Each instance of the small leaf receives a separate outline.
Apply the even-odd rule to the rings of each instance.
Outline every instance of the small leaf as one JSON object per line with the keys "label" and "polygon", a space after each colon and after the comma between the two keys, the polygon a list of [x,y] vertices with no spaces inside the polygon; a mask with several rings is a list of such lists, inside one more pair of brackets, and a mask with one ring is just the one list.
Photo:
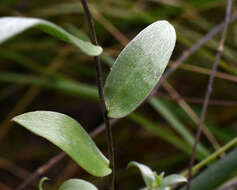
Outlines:
{"label": "small leaf", "polygon": [[40,181],[39,186],[39,190],[43,190],[43,185],[46,180],[50,180],[49,179],[48,177],[43,177]]}
{"label": "small leaf", "polygon": [[48,111],[36,111],[23,114],[13,118],[13,122],[14,121],[26,128],[35,134],[41,136],[45,138],[63,150],[83,168],[91,174],[95,176],[105,176],[111,173],[111,169],[109,167],[109,162],[100,151],[85,130],[81,126],[77,121],[66,115],[60,113]]}
{"label": "small leaf", "polygon": [[139,33],[123,50],[115,61],[111,71],[106,80],[104,90],[106,104],[108,111],[108,116],[112,118],[120,118],[126,116],[138,107],[145,99],[156,85],[167,65],[174,48],[176,39],[176,35],[173,26],[166,21],[159,21],[150,25]]}
{"label": "small leaf", "polygon": [[174,184],[183,182],[187,182],[187,180],[184,176],[175,174],[171,174],[173,175],[170,175],[166,177],[162,180],[162,185],[165,186],[169,186]]}
{"label": "small leaf", "polygon": [[139,163],[134,161],[130,162],[128,165],[129,167],[134,166],[138,167],[138,168],[140,171],[147,187],[152,188],[153,186],[154,181],[155,183],[155,175],[151,169],[145,165]]}
{"label": "small leaf", "polygon": [[34,18],[14,17],[1,17],[0,20],[0,44],[4,42],[10,38],[25,31],[26,30],[35,27],[57,38],[75,45],[79,48],[85,53],[89,55],[94,56],[98,55],[102,53],[102,49],[100,46],[96,46],[88,42],[86,42],[70,34],[60,27],[48,21],[41,19]]}
{"label": "small leaf", "polygon": [[94,185],[84,180],[76,179],[69,179],[60,186],[59,190],[98,190]]}
{"label": "small leaf", "polygon": [[172,188],[168,187],[159,187],[152,189],[153,190],[170,190]]}

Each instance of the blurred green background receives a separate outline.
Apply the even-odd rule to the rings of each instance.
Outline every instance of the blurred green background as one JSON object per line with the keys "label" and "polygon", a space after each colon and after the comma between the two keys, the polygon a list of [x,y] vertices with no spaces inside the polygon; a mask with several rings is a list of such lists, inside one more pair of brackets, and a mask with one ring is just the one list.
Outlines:
{"label": "blurred green background", "polygon": [[[15,189],[28,175],[55,155],[60,152],[58,148],[41,138],[34,135],[9,120],[14,116],[28,111],[39,110],[50,110],[64,113],[78,120],[89,133],[103,122],[102,116],[97,97],[95,65],[92,57],[88,57],[75,47],[59,41],[50,36],[35,29],[31,29],[12,39],[0,46],[0,137],[0,190]],[[116,156],[116,189],[138,189],[144,185],[138,171],[134,169],[126,169],[127,163],[134,160],[144,163],[158,172],[178,173],[187,168],[191,147],[196,130],[211,67],[215,59],[216,51],[220,38],[220,33],[218,33],[180,66],[159,90],[153,99],[139,107],[133,114],[117,122],[113,127]],[[225,0],[122,0],[88,0],[94,20],[99,43],[105,50],[101,57],[105,79],[114,60],[126,44],[140,31],[152,22],[165,19],[174,24],[177,34],[177,43],[170,64],[176,60],[214,27],[224,20],[226,4]],[[208,137],[202,135],[200,147],[196,159],[201,160],[229,141],[236,137],[237,133],[237,73],[237,26],[234,22],[229,25],[225,47],[219,66],[215,81],[205,124],[208,129]],[[70,32],[88,41],[88,26],[79,1],[47,0],[0,0],[0,16],[17,16],[36,17],[49,20],[61,26]],[[88,180],[93,183],[100,189],[106,189],[107,180],[90,176],[76,165],[70,158],[66,157],[44,175],[52,179],[46,185],[47,189],[52,190],[68,178],[76,177]],[[95,141],[101,150],[106,154],[106,137],[103,133],[96,137]],[[236,11],[237,2],[233,1],[232,13]],[[38,181],[25,189],[38,189],[34,185]],[[215,140],[214,146],[210,142],[210,138]]]}

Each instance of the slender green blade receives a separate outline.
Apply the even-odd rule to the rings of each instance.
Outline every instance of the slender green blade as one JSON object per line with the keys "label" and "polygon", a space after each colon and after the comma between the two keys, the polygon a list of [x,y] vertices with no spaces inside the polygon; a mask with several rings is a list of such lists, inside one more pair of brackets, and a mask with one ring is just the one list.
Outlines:
{"label": "slender green blade", "polygon": [[59,39],[73,44],[79,48],[85,53],[91,56],[95,56],[101,54],[103,49],[99,46],[95,46],[89,42],[84,41],[72,35],[60,27],[48,21],[41,19],[34,18],[14,17],[3,17],[1,18],[0,19],[0,44],[30,28],[35,27]]}
{"label": "slender green blade", "polygon": [[76,179],[69,179],[60,186],[59,190],[98,190],[94,185],[84,180]]}
{"label": "slender green blade", "polygon": [[109,167],[109,162],[100,151],[85,130],[81,126],[77,121],[66,115],[60,113],[48,111],[34,111],[36,112],[31,112],[20,115],[13,118],[13,121],[21,125],[35,134],[41,136],[45,138],[60,148],[64,151],[83,168],[88,172],[93,175],[102,177],[107,175],[111,173],[111,169]]}
{"label": "slender green blade", "polygon": [[[171,127],[175,129],[185,140],[187,142],[192,146],[193,145],[195,140],[193,136],[186,128],[180,120],[173,114],[171,110],[169,110],[167,106],[159,99],[155,97],[153,97],[149,99],[149,104],[158,112],[170,123]],[[210,153],[206,147],[200,143],[198,143],[197,151],[205,157],[209,155]]]}
{"label": "slender green blade", "polygon": [[[237,160],[236,162],[237,154],[237,148],[234,149],[234,150],[229,153],[226,157],[217,161],[205,170],[192,180],[190,188],[192,190],[199,190],[203,189],[208,190],[214,190],[216,189],[226,181],[230,179],[236,175],[237,169]],[[186,186],[181,189],[182,190],[186,190]]]}
{"label": "slender green blade", "polygon": [[152,90],[160,78],[169,60],[175,46],[176,36],[173,26],[166,21],[159,21],[150,25],[140,32],[123,50],[118,57],[113,66],[111,71],[106,80],[104,90],[106,103],[108,111],[108,116],[112,118],[120,118],[126,116],[138,107],[142,103]]}

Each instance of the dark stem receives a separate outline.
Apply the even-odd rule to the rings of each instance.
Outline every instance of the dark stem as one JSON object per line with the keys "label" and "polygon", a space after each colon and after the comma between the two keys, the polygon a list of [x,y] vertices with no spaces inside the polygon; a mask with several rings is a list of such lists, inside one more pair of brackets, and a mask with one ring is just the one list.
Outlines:
{"label": "dark stem", "polygon": [[195,139],[194,145],[192,150],[192,154],[190,160],[188,174],[188,179],[187,190],[190,190],[190,188],[192,177],[192,168],[194,163],[196,150],[197,149],[197,145],[199,141],[201,134],[204,120],[205,120],[207,110],[211,93],[212,91],[213,82],[215,77],[215,74],[217,70],[219,60],[220,60],[223,49],[227,31],[228,25],[230,21],[231,11],[232,4],[232,0],[228,0],[226,10],[225,22],[224,27],[219,45],[217,52],[215,61],[214,61],[209,79],[207,88],[203,105],[200,119],[198,128]]}
{"label": "dark stem", "polygon": [[[115,170],[114,153],[113,140],[111,127],[109,119],[107,115],[106,103],[105,102],[104,95],[103,86],[102,69],[99,56],[95,56],[94,59],[96,66],[97,77],[97,81],[99,96],[102,109],[103,113],[103,118],[105,123],[107,134],[108,154],[109,154],[110,164],[112,170],[112,174],[110,176],[110,189],[113,190],[114,190],[115,182]],[[82,5],[84,9],[85,13],[87,17],[89,27],[90,35],[91,40],[94,45],[98,45],[95,29],[92,17],[90,13],[88,5],[86,0],[81,0]]]}

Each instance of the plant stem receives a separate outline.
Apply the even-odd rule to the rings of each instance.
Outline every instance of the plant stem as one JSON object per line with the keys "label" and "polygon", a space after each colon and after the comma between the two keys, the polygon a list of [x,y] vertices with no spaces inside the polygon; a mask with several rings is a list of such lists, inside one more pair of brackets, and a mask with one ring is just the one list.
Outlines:
{"label": "plant stem", "polygon": [[[110,177],[110,190],[114,190],[115,182],[115,170],[114,153],[113,140],[111,127],[109,119],[107,115],[106,103],[105,102],[104,95],[103,86],[102,69],[99,56],[95,56],[94,59],[96,65],[97,81],[99,96],[103,114],[103,118],[105,123],[107,133],[107,137],[108,151],[110,161],[110,165],[112,169],[112,173]],[[87,17],[89,27],[90,35],[91,40],[94,45],[98,45],[95,29],[92,17],[91,16],[88,5],[86,0],[81,0],[82,5],[84,9],[85,13]]]}
{"label": "plant stem", "polygon": [[197,145],[201,135],[203,124],[203,123],[205,119],[208,106],[210,97],[212,90],[213,83],[217,69],[220,58],[223,51],[224,44],[226,36],[228,25],[230,21],[231,11],[232,4],[232,0],[228,0],[227,2],[226,11],[225,22],[224,27],[219,45],[217,52],[215,62],[214,60],[213,66],[211,72],[210,78],[209,79],[207,88],[204,101],[202,110],[199,124],[197,133],[196,134],[195,142],[193,148],[191,157],[189,165],[188,178],[187,190],[190,190],[190,186],[192,177],[192,169],[194,162],[195,158],[195,154],[197,147]]}
{"label": "plant stem", "polygon": [[[202,168],[209,163],[215,159],[224,152],[228,150],[232,147],[236,145],[237,143],[237,137],[235,138],[219,149],[215,152],[199,163],[192,168],[192,175],[194,175]],[[183,176],[187,176],[188,175],[188,171],[184,171],[182,174]]]}

